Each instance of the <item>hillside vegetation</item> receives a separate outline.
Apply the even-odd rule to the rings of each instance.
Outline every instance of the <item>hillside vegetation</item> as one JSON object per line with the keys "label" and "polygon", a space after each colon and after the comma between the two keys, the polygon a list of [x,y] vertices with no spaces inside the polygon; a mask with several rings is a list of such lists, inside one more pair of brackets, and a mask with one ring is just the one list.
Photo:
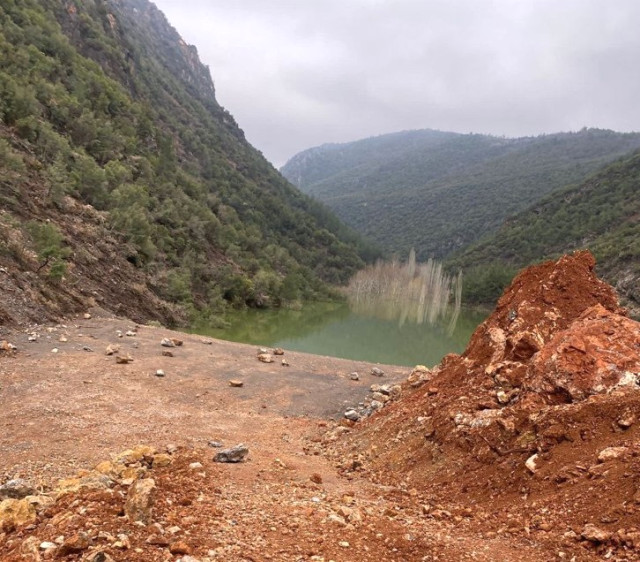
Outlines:
{"label": "hillside vegetation", "polygon": [[304,151],[293,157],[281,170],[283,174],[307,193],[328,205],[349,225],[376,242],[388,252],[406,256],[411,247],[415,247],[418,259],[443,258],[474,243],[483,236],[496,231],[507,218],[523,210],[553,190],[582,181],[600,167],[640,146],[640,134],[622,134],[607,130],[585,129],[579,132],[510,139],[474,134],[467,135],[429,130],[404,132],[343,144],[330,144]]}
{"label": "hillside vegetation", "polygon": [[200,63],[195,48],[185,44],[158,9],[146,0],[8,0],[0,6],[0,211],[0,256],[5,294],[16,292],[16,297],[0,303],[0,321],[18,321],[26,316],[56,315],[94,303],[141,318],[153,317],[168,321],[184,321],[186,313],[205,315],[231,305],[274,306],[284,302],[327,295],[329,284],[344,283],[363,263],[362,257],[376,255],[326,209],[293,187],[247,142],[232,116],[217,103],[209,70]]}
{"label": "hillside vegetation", "polygon": [[607,166],[582,183],[554,191],[526,210],[505,222],[498,232],[450,259],[448,265],[454,269],[460,267],[471,273],[471,284],[465,288],[469,299],[486,301],[500,293],[502,284],[515,269],[543,259],[556,257],[571,250],[589,248],[596,257],[598,272],[611,283],[637,307],[640,303],[640,151],[634,153]]}

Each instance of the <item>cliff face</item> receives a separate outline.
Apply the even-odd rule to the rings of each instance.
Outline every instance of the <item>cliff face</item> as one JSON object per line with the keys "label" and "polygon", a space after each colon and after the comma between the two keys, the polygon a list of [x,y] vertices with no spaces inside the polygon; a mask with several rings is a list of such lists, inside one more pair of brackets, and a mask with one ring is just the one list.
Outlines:
{"label": "cliff face", "polygon": [[[343,283],[362,263],[357,251],[358,238],[325,209],[292,187],[247,141],[232,116],[217,103],[209,70],[200,62],[195,48],[186,44],[154,5],[146,0],[29,0],[1,6],[0,119],[1,227],[6,235],[0,243],[0,264],[7,272],[17,296],[1,315],[6,321],[23,321],[45,315],[53,318],[95,304],[142,319],[155,318],[173,322],[220,313],[228,306],[272,306],[329,294],[328,283]],[[126,299],[127,287],[136,286],[136,299]],[[120,279],[118,291],[109,286],[111,276]],[[110,245],[110,251],[97,251],[103,241]]]}

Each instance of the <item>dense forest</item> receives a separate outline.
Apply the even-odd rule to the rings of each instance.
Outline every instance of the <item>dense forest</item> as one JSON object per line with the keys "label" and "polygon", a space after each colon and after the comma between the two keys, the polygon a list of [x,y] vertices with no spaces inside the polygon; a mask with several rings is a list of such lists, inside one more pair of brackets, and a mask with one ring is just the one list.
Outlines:
{"label": "dense forest", "polygon": [[414,247],[419,259],[444,258],[476,242],[480,238],[496,231],[506,219],[522,211],[556,189],[580,182],[602,166],[640,147],[640,133],[623,134],[606,130],[585,129],[575,133],[564,133],[513,139],[474,134],[459,134],[430,130],[410,131],[361,140],[353,143],[324,145],[299,153],[282,168],[282,173],[304,191],[330,207],[349,225],[376,242],[386,251],[404,257]]}
{"label": "dense forest", "polygon": [[[30,284],[33,301],[48,313],[86,305],[87,295],[105,307],[125,311],[135,317],[151,316],[170,321],[215,313],[230,305],[271,306],[329,295],[331,284],[344,283],[366,261],[378,253],[325,208],[292,186],[248,143],[232,116],[217,103],[209,70],[200,63],[195,48],[186,44],[153,4],[145,0],[5,0],[0,8],[0,263],[22,295]],[[12,311],[0,309],[0,320],[11,321]],[[116,285],[129,284],[129,293]]]}
{"label": "dense forest", "polygon": [[516,269],[542,259],[554,258],[571,250],[589,248],[596,257],[598,272],[611,283],[637,308],[640,303],[640,152],[635,152],[603,168],[582,183],[554,191],[526,210],[506,221],[499,231],[451,258],[447,264],[453,269],[462,268],[470,274],[465,290],[468,301],[486,301],[497,297]]}

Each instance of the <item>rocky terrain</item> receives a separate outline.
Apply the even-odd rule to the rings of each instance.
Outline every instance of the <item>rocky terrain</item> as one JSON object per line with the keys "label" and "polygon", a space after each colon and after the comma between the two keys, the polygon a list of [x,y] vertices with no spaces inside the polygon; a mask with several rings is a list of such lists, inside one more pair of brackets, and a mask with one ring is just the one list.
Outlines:
{"label": "rocky terrain", "polygon": [[612,288],[595,278],[593,256],[583,252],[525,270],[505,293],[493,314],[476,331],[463,355],[448,355],[437,368],[416,367],[414,371],[215,341],[99,315],[65,323],[0,333],[0,496],[0,560],[165,561],[202,562],[214,560],[459,561],[637,560],[640,556],[639,427],[640,325],[626,317]]}

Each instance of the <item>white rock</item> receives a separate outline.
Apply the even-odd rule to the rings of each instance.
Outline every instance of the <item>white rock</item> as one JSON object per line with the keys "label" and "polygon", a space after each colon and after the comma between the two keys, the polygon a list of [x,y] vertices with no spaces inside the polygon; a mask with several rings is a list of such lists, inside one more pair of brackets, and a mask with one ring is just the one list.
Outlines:
{"label": "white rock", "polygon": [[525,463],[526,468],[533,474],[535,474],[536,473],[538,469],[537,464],[538,454],[536,453],[528,458]]}

